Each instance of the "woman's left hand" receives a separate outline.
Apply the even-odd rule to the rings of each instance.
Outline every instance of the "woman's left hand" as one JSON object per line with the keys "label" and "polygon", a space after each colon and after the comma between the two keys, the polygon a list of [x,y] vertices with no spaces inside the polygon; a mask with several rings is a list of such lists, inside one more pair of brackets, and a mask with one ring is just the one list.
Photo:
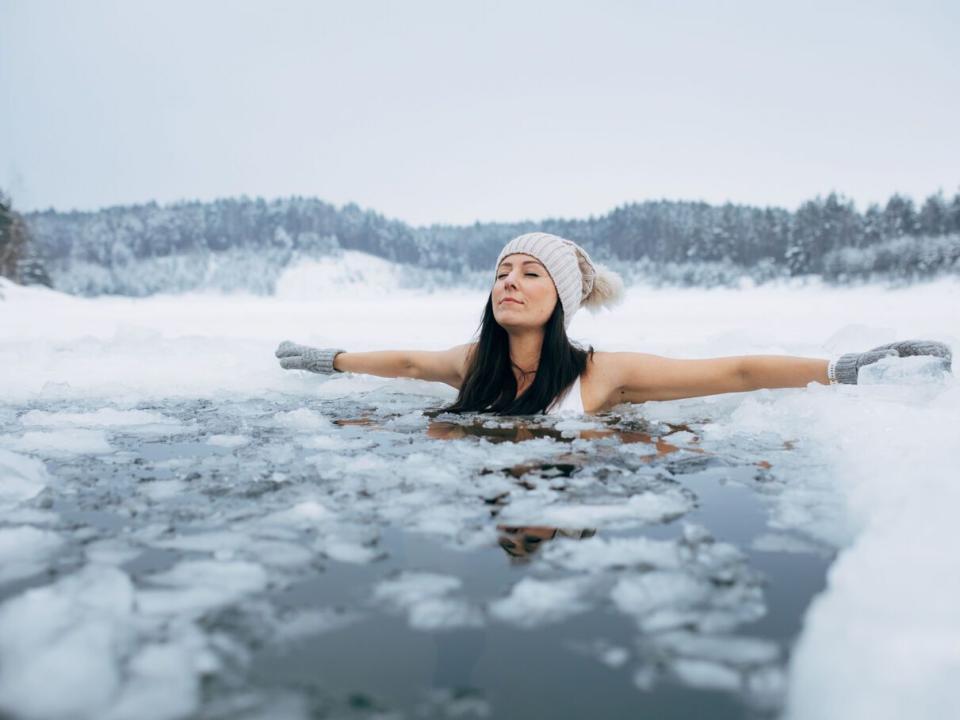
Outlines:
{"label": "woman's left hand", "polygon": [[858,373],[861,367],[877,362],[886,357],[930,356],[941,358],[947,371],[952,371],[952,353],[949,347],[942,342],[926,340],[908,340],[886,344],[863,353],[851,353],[840,356],[834,363],[834,376],[837,383],[856,384],[858,380]]}

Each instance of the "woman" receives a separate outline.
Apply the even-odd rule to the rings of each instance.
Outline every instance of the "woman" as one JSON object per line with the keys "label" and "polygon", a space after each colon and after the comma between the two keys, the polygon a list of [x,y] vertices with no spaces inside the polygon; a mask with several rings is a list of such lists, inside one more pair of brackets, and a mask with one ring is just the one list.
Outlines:
{"label": "woman", "polygon": [[811,382],[856,384],[859,368],[889,356],[930,355],[940,357],[949,371],[952,353],[944,344],[930,341],[905,341],[879,347],[864,353],[849,353],[833,360],[787,356],[756,355],[687,360],[633,352],[596,352],[573,345],[565,335],[574,314],[583,306],[594,309],[615,304],[623,296],[623,285],[618,275],[593,263],[583,247],[555,235],[537,232],[521,235],[507,243],[497,260],[495,281],[485,308],[478,341],[438,352],[416,351],[347,352],[341,349],[317,349],[285,341],[275,351],[283,368],[325,373],[350,371],[388,377],[408,377],[447,383],[460,391],[456,401],[447,410],[453,412],[479,411],[513,415],[598,413],[625,402],[637,403],[770,388],[803,387]]}

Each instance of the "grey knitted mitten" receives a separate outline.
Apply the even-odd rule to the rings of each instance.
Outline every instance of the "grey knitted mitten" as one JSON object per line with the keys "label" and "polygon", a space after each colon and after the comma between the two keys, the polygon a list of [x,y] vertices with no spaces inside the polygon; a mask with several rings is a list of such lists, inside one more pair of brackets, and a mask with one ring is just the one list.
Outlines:
{"label": "grey knitted mitten", "polygon": [[331,374],[339,371],[334,368],[333,362],[336,355],[346,351],[342,349],[320,349],[297,344],[289,341],[285,341],[280,344],[275,352],[275,356],[280,359],[280,366],[285,369],[294,369],[307,370],[314,373]]}
{"label": "grey knitted mitten", "polygon": [[928,356],[941,357],[945,369],[951,372],[952,360],[952,353],[948,346],[937,341],[917,340],[907,340],[883,345],[863,353],[851,353],[843,355],[830,363],[828,367],[828,376],[832,382],[854,384],[858,383],[858,372],[861,367],[874,363],[886,357]]}

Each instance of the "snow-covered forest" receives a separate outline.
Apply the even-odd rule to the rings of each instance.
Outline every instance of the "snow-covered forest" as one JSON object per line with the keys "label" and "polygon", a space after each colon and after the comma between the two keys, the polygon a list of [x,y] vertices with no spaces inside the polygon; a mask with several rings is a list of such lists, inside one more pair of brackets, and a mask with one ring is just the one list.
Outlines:
{"label": "snow-covered forest", "polygon": [[805,202],[796,211],[729,204],[715,206],[702,202],[652,201],[623,205],[602,216],[590,218],[414,227],[350,203],[340,208],[315,198],[293,197],[269,201],[244,197],[161,206],[155,203],[107,208],[92,212],[35,212],[22,215],[30,239],[23,251],[20,281],[35,283],[48,280],[57,290],[84,295],[114,294],[139,296],[204,288],[272,294],[283,270],[305,258],[314,259],[351,249],[417,267],[413,274],[420,286],[479,283],[506,238],[536,229],[572,238],[589,249],[597,259],[614,265],[629,278],[661,284],[699,286],[735,285],[746,276],[760,283],[779,278],[817,275],[832,283],[878,280],[911,281],[960,272],[960,191],[950,199],[941,192],[926,198],[919,207],[908,197],[894,194],[884,206],[872,205],[860,213],[851,201],[835,193]]}

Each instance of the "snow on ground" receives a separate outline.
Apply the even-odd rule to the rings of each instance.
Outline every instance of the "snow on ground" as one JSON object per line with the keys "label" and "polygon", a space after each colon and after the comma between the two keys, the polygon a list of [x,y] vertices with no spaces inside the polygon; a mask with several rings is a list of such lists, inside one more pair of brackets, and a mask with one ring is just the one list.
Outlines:
{"label": "snow on ground", "polygon": [[[691,510],[691,496],[644,465],[643,446],[541,437],[517,443],[417,441],[429,428],[421,410],[453,399],[453,389],[437,384],[347,374],[329,378],[280,370],[272,351],[281,340],[352,349],[443,348],[469,340],[480,318],[484,296],[464,289],[430,293],[320,282],[331,270],[317,276],[300,269],[277,298],[205,295],[83,299],[4,283],[0,320],[0,583],[28,582],[0,605],[0,710],[28,717],[187,717],[198,708],[200,679],[243,655],[232,639],[204,629],[199,618],[232,606],[257,615],[278,639],[300,627],[321,631],[348,622],[327,607],[282,617],[259,597],[293,582],[318,559],[361,566],[379,558],[376,527],[396,526],[466,549],[492,543],[488,507],[517,486],[507,470],[537,463],[560,467],[574,451],[594,464],[572,477],[531,474],[526,494],[501,508],[503,522],[623,530],[682,516]],[[774,707],[784,692],[789,719],[944,718],[960,703],[960,573],[954,554],[960,491],[954,470],[960,451],[960,385],[954,377],[936,377],[920,362],[889,361],[864,376],[865,384],[756,392],[624,408],[623,416],[639,423],[696,423],[700,450],[750,465],[761,452],[776,477],[771,526],[753,542],[757,548],[840,548],[825,590],[810,607],[784,679],[768,641],[728,634],[764,611],[763,594],[735,547],[708,538],[692,524],[678,541],[599,537],[546,547],[539,571],[479,605],[462,596],[457,577],[413,572],[379,582],[371,604],[405,616],[412,627],[435,631],[498,622],[523,628],[558,622],[606,602],[635,621],[644,653],[651,642],[679,682],[698,688],[739,689]],[[632,288],[623,306],[599,315],[577,314],[570,335],[601,350],[633,350],[682,357],[781,352],[822,358],[908,337],[940,339],[960,352],[960,284],[944,281],[903,289],[768,286],[737,291]],[[339,426],[336,408],[378,408],[371,425]],[[57,515],[68,498],[93,518],[85,528]],[[650,687],[654,672],[643,662],[634,668],[637,687]],[[357,277],[380,277],[386,270],[359,266],[347,268]],[[133,532],[119,533],[111,523],[134,521]],[[701,463],[701,456],[682,453],[677,463]],[[100,517],[104,506],[128,519]],[[722,577],[728,591],[715,592],[714,577]]]}

